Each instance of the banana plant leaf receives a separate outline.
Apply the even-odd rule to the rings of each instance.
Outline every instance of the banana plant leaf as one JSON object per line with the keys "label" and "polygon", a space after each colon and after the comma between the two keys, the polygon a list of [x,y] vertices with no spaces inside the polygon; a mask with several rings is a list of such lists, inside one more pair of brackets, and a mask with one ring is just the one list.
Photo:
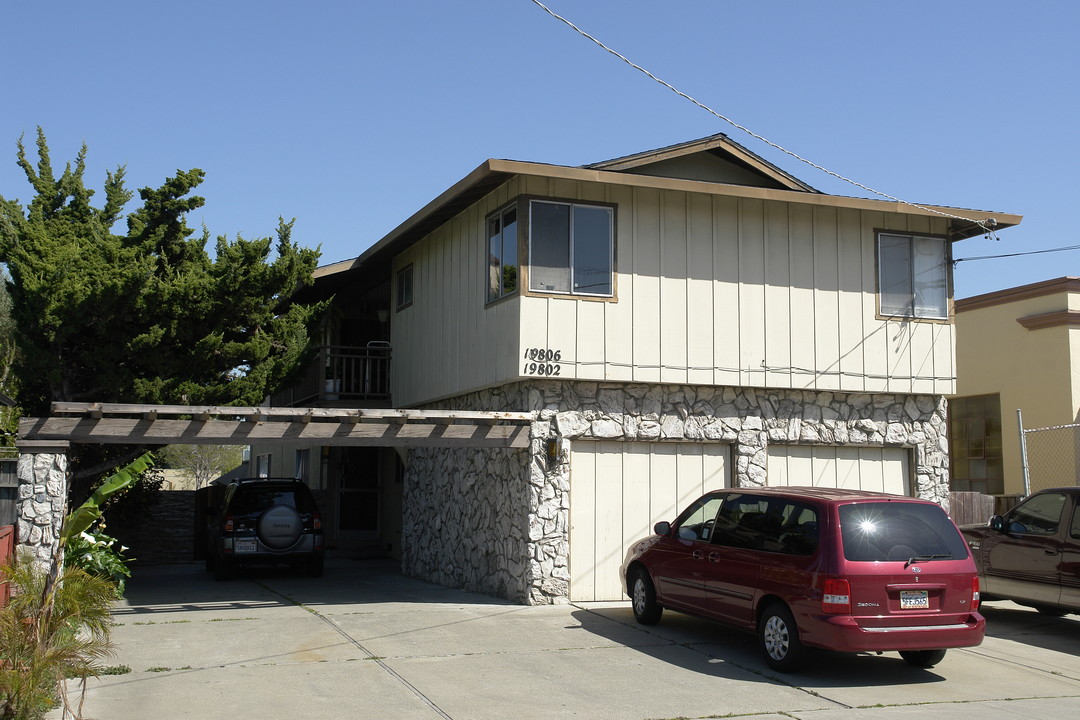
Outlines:
{"label": "banana plant leaf", "polygon": [[152,453],[146,453],[105,480],[83,504],[67,516],[61,534],[61,542],[66,543],[67,539],[88,530],[102,515],[101,508],[111,496],[128,488],[137,481],[143,472],[153,464]]}

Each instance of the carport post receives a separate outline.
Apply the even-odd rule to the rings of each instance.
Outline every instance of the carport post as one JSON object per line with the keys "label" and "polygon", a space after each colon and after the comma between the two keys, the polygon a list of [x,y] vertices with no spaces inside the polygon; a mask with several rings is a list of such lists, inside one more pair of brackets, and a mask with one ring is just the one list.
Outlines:
{"label": "carport post", "polygon": [[71,444],[66,441],[38,441],[18,440],[15,445],[20,452],[17,469],[18,482],[17,545],[16,552],[29,556],[43,569],[48,569],[59,543],[60,534],[66,513],[68,494],[68,452]]}

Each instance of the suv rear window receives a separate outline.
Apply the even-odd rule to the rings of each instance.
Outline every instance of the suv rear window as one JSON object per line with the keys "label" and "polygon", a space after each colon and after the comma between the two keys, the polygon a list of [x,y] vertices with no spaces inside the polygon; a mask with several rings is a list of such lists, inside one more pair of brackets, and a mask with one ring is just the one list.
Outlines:
{"label": "suv rear window", "polygon": [[301,513],[309,513],[313,511],[313,504],[309,493],[290,489],[247,487],[240,488],[231,505],[232,511],[237,514],[251,514],[258,513],[276,506],[284,505],[295,509]]}
{"label": "suv rear window", "polygon": [[871,502],[847,504],[839,507],[842,543],[845,558],[854,561],[898,561],[940,559],[962,559],[968,556],[966,545],[953,523],[939,506],[926,504],[905,502]]}

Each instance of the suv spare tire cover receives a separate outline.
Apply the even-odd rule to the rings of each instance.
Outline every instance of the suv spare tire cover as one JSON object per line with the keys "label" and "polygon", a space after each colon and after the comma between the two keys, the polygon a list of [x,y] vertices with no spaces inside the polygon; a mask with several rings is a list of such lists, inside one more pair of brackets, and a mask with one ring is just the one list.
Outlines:
{"label": "suv spare tire cover", "polygon": [[259,518],[257,526],[258,537],[263,544],[273,549],[284,549],[293,545],[300,537],[303,529],[303,525],[299,514],[294,508],[280,504],[264,512]]}

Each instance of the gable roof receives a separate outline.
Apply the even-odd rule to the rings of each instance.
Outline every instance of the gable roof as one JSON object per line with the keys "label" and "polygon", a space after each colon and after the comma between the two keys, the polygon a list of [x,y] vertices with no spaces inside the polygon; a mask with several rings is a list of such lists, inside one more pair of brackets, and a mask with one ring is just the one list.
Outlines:
{"label": "gable roof", "polygon": [[764,187],[818,193],[818,191],[721,133],[703,138],[582,166],[583,168],[713,182]]}
{"label": "gable roof", "polygon": [[358,280],[358,273],[375,279],[394,256],[421,239],[514,176],[522,175],[678,191],[930,217],[945,213],[955,217],[949,221],[950,240],[961,240],[986,233],[979,223],[992,216],[999,230],[1018,224],[1023,216],[926,204],[920,207],[889,200],[879,200],[825,194],[800,181],[722,134],[701,139],[578,167],[509,160],[489,159],[411,216],[357,257],[317,268],[314,277],[323,288],[331,277],[339,284]]}

